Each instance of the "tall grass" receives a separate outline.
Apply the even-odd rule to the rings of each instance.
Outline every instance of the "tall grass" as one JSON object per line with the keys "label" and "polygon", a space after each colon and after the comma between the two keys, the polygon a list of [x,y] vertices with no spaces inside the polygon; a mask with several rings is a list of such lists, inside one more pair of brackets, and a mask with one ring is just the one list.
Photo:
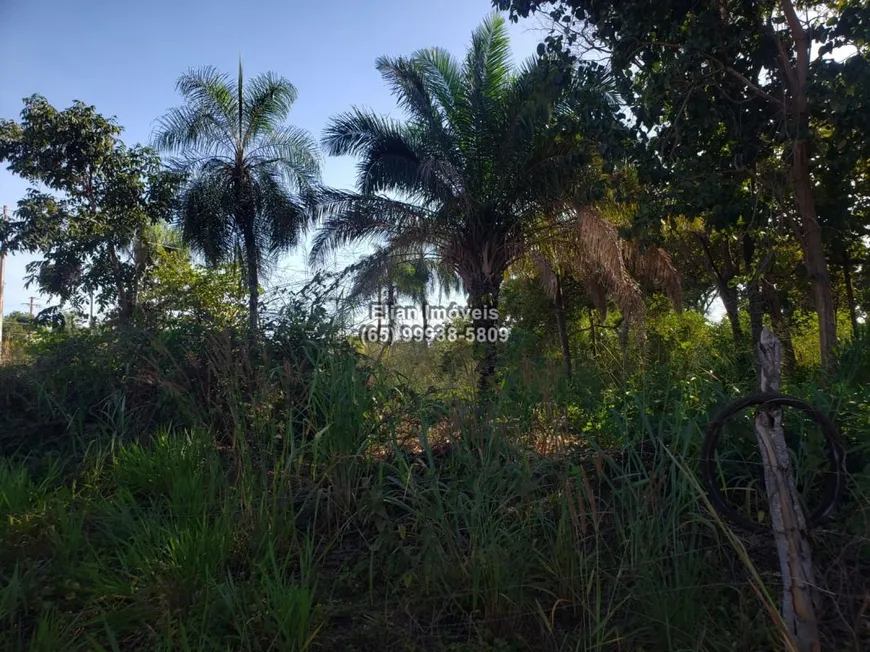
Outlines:
{"label": "tall grass", "polygon": [[[0,462],[0,650],[306,650],[311,649],[578,650],[768,650],[780,647],[777,564],[771,542],[734,533],[712,512],[696,475],[698,446],[709,415],[729,394],[724,385],[705,379],[637,386],[581,420],[590,427],[556,458],[534,451],[533,420],[515,418],[516,391],[483,423],[468,409],[395,388],[360,367],[354,357],[303,346],[304,359],[259,352],[244,360],[214,344],[209,377],[221,379],[221,392],[206,395],[212,410],[203,410],[203,388],[178,382],[172,364],[161,364],[165,392],[184,424],[166,424],[145,438],[137,431],[142,413],[120,394],[103,403],[96,422],[68,416],[69,457],[19,449]],[[841,611],[824,630],[828,647],[864,644],[853,602],[830,600]],[[839,541],[842,563],[865,559],[869,548],[854,536],[843,553],[840,523],[813,538],[823,565]],[[202,411],[199,427],[187,420]],[[445,428],[452,445],[440,444]]]}

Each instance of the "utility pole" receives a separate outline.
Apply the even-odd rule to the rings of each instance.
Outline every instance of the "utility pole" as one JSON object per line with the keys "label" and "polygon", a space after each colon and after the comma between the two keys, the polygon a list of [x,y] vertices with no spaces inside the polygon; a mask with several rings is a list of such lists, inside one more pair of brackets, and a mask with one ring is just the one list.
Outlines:
{"label": "utility pole", "polygon": [[[3,360],[3,317],[4,305],[3,301],[4,297],[5,277],[5,270],[6,254],[5,249],[0,248],[0,364]],[[2,209],[2,218],[5,223],[7,216],[7,207],[4,205]]]}
{"label": "utility pole", "polygon": [[29,302],[22,305],[29,305],[29,313],[31,317],[35,317],[35,307],[36,297],[33,296],[29,297]]}

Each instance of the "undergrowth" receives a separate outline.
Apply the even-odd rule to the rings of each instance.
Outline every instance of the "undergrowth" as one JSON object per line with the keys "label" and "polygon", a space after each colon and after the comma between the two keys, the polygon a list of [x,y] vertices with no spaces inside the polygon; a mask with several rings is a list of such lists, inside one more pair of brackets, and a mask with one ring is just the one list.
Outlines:
{"label": "undergrowth", "polygon": [[[305,320],[296,319],[255,351],[217,333],[200,356],[180,356],[171,332],[120,365],[117,339],[66,342],[60,351],[71,360],[74,346],[87,347],[91,369],[97,348],[119,364],[102,364],[100,399],[77,389],[75,366],[53,378],[25,367],[4,369],[0,495],[0,649],[7,650],[769,650],[781,647],[779,567],[771,537],[735,531],[712,511],[698,478],[698,449],[708,420],[740,387],[719,380],[716,370],[675,378],[655,369],[590,390],[579,385],[552,389],[501,382],[501,397],[483,419],[462,398],[405,386]],[[867,471],[854,465],[845,509],[811,536],[823,606],[820,615],[824,650],[867,649],[870,576]],[[797,378],[790,390],[835,411],[853,457],[860,458],[867,431],[866,350],[860,342],[843,353],[842,375],[823,393],[813,377]]]}

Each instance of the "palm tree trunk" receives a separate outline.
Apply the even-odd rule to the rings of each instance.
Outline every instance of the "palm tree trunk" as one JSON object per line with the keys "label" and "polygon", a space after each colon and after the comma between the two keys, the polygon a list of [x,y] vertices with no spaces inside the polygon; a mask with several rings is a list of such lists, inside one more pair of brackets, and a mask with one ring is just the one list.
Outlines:
{"label": "palm tree trunk", "polygon": [[249,336],[255,338],[258,332],[259,322],[258,318],[259,302],[259,275],[256,246],[254,236],[252,230],[246,229],[244,236],[244,242],[247,268],[246,279],[248,287],[249,301]]}
{"label": "palm tree trunk", "polygon": [[628,319],[623,316],[622,322],[620,326],[619,335],[619,339],[621,348],[623,355],[623,359],[624,361],[628,350],[628,346],[630,323]]}
{"label": "palm tree trunk", "polygon": [[248,280],[249,302],[249,327],[252,335],[257,334],[259,323],[258,317],[259,303],[259,295],[258,272],[256,259],[254,254],[249,254],[248,263]]}
{"label": "palm tree trunk", "polygon": [[468,303],[472,313],[472,326],[474,333],[472,344],[473,355],[476,360],[476,369],[478,397],[481,405],[487,402],[490,396],[497,363],[497,338],[491,338],[490,334],[498,327],[497,311],[500,288],[501,274],[490,276],[482,273],[472,285]]}
{"label": "palm tree trunk", "polygon": [[422,315],[422,328],[423,334],[422,341],[426,347],[429,343],[427,334],[428,328],[428,307],[425,286],[421,292],[420,300]]}
{"label": "palm tree trunk", "polygon": [[377,341],[381,341],[380,340],[382,329],[383,305],[383,288],[380,286],[378,286],[377,295],[377,304],[376,313],[377,317],[376,324]]}
{"label": "palm tree trunk", "polygon": [[380,285],[378,288],[377,309],[377,320],[376,325],[377,327],[378,339],[380,339],[380,334],[382,330],[383,304],[383,289]]}
{"label": "palm tree trunk", "polygon": [[566,376],[571,379],[572,373],[572,362],[566,320],[564,296],[560,279],[557,273],[555,276],[555,293],[554,300],[556,323],[562,354],[563,363]]}

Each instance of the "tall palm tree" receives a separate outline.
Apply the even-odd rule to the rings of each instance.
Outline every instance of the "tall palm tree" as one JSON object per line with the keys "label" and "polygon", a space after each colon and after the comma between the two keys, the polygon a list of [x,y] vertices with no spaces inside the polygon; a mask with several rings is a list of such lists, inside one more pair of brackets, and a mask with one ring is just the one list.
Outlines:
{"label": "tall palm tree", "polygon": [[[462,280],[470,307],[480,309],[472,324],[478,333],[496,325],[490,308],[497,306],[502,281],[509,264],[522,255],[529,241],[539,236],[533,229],[538,215],[555,210],[580,181],[588,147],[576,129],[575,89],[558,65],[545,59],[528,60],[518,71],[512,70],[505,21],[499,15],[491,15],[474,31],[470,47],[462,63],[441,48],[423,49],[407,57],[378,59],[376,65],[408,118],[400,122],[356,108],[331,120],[322,139],[329,154],[359,156],[357,192],[327,191],[320,198],[318,215],[325,220],[313,246],[312,259],[315,263],[334,248],[353,241],[381,239],[392,252],[423,250],[452,268]],[[495,342],[475,341],[479,390],[486,391],[495,368]]]}
{"label": "tall palm tree", "polygon": [[251,334],[256,334],[258,324],[259,279],[279,253],[294,247],[306,225],[306,199],[319,179],[320,163],[316,142],[305,130],[284,124],[297,95],[295,87],[284,78],[267,72],[245,81],[240,61],[237,81],[211,67],[190,70],[177,81],[177,89],[184,99],[184,105],[172,109],[160,119],[154,138],[156,147],[180,156],[174,161],[189,177],[183,193],[179,217],[183,239],[212,266],[241,255],[249,297],[249,323]]}

